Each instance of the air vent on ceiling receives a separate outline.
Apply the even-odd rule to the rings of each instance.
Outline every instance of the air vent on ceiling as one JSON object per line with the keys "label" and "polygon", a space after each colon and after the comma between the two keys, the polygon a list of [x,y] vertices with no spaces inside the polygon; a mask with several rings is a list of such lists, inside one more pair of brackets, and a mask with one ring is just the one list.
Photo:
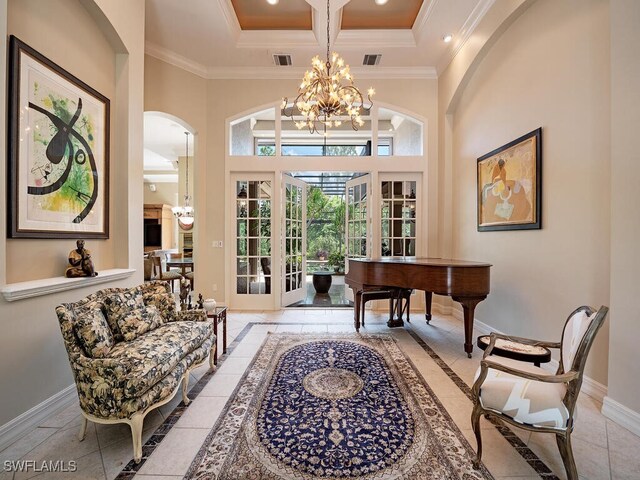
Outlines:
{"label": "air vent on ceiling", "polygon": [[276,66],[290,66],[292,65],[291,56],[290,54],[274,54],[273,56],[274,62]]}
{"label": "air vent on ceiling", "polygon": [[363,61],[363,65],[368,66],[374,66],[379,64],[382,55],[380,54],[365,54],[364,57]]}

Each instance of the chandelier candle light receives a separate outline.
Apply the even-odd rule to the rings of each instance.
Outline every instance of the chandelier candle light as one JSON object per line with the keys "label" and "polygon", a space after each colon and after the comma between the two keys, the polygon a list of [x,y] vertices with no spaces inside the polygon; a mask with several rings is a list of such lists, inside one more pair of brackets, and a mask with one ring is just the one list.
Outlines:
{"label": "chandelier candle light", "polygon": [[194,223],[194,209],[191,205],[191,197],[189,194],[189,153],[188,155],[189,132],[185,132],[186,140],[185,156],[186,158],[185,163],[186,179],[185,186],[184,205],[173,207],[172,211],[174,215],[178,220],[179,226],[184,230],[192,230]]}
{"label": "chandelier candle light", "polygon": [[[364,96],[354,84],[354,79],[349,67],[337,53],[330,54],[330,1],[327,0],[327,56],[325,63],[317,55],[312,60],[312,70],[306,72],[298,90],[298,94],[294,102],[289,106],[287,97],[283,99],[281,110],[282,114],[294,120],[296,127],[300,130],[306,127],[312,133],[318,133],[327,136],[327,128],[338,127],[342,126],[342,119],[350,119],[353,130],[357,130],[365,124],[361,115],[369,113],[373,104],[371,98],[376,93],[372,87],[367,91],[368,107],[364,103]],[[305,120],[295,120],[293,116],[299,113],[303,116]]]}

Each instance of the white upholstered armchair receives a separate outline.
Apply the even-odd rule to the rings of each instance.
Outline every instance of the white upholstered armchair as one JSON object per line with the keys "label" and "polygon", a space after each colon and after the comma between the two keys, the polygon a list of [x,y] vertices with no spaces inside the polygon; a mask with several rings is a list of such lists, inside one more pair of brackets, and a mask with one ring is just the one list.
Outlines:
{"label": "white upholstered armchair", "polygon": [[[575,310],[566,321],[560,342],[546,342],[492,333],[489,345],[485,351],[473,388],[474,407],[471,419],[478,446],[476,463],[480,462],[482,451],[480,421],[481,415],[492,416],[524,429],[555,434],[558,446],[569,480],[579,479],[571,445],[571,436],[574,426],[574,412],[583,377],[587,356],[597,333],[604,321],[609,309],[603,306],[596,312],[586,305]],[[541,346],[560,350],[559,366],[555,374],[529,363],[490,355],[498,338],[531,346]]]}

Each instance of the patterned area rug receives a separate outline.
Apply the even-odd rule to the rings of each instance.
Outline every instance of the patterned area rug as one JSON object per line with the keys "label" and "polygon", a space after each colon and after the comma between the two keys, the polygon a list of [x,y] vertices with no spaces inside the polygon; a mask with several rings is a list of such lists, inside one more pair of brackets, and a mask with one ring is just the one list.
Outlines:
{"label": "patterned area rug", "polygon": [[339,479],[349,478],[384,479],[472,479],[493,478],[485,467],[475,471],[472,465],[474,452],[433,392],[400,350],[391,336],[351,334],[271,334],[257,354],[184,477],[191,479]]}

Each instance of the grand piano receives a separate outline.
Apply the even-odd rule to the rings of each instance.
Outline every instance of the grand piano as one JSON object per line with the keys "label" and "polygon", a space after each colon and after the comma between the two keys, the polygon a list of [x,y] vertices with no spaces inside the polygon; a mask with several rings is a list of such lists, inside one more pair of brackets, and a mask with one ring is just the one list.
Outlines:
{"label": "grand piano", "polygon": [[431,308],[432,294],[447,295],[462,305],[464,314],[464,326],[465,336],[464,349],[470,358],[473,347],[473,331],[474,311],[477,304],[486,298],[490,290],[490,264],[460,260],[429,258],[400,258],[385,257],[376,259],[349,259],[348,272],[345,277],[345,282],[354,292],[354,323],[357,332],[360,327],[360,314],[363,292],[382,289],[388,289],[396,294],[398,304],[397,313],[400,318],[390,318],[389,326],[399,326],[403,325],[401,304],[403,298],[409,298],[407,290],[423,290],[425,294],[426,318],[428,323],[431,319]]}

